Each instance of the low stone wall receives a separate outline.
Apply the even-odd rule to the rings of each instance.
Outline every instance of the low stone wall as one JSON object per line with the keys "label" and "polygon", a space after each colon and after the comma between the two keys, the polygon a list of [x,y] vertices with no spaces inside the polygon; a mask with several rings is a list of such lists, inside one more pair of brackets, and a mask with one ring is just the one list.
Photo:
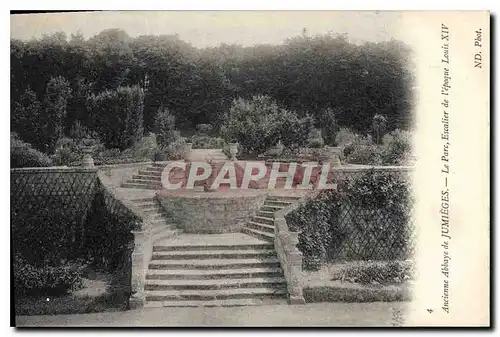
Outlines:
{"label": "low stone wall", "polygon": [[138,174],[138,171],[146,168],[153,164],[153,162],[142,162],[140,163],[129,163],[125,164],[105,165],[96,166],[97,170],[104,172],[108,176],[111,181],[113,185],[118,187],[122,185],[120,184],[128,179],[131,179],[132,176]]}
{"label": "low stone wall", "polygon": [[306,195],[297,202],[274,213],[275,223],[275,238],[274,245],[287,283],[288,299],[289,304],[305,304],[305,301],[303,293],[303,277],[302,266],[303,256],[297,247],[299,240],[298,238],[299,232],[291,232],[288,227],[285,217],[287,214],[297,208],[308,196]]}
{"label": "low stone wall", "polygon": [[192,191],[181,191],[175,194],[171,194],[163,192],[158,193],[157,198],[171,220],[173,222],[186,233],[203,233],[210,234],[230,232],[239,232],[245,223],[254,215],[263,204],[267,195],[267,191],[228,191],[206,192],[197,192]]}
{"label": "low stone wall", "polygon": [[121,192],[110,178],[105,171],[98,171],[97,173],[99,180],[109,197],[117,201],[130,212],[132,212],[137,218],[140,226],[131,233],[134,235],[134,246],[131,258],[131,286],[132,294],[129,301],[131,309],[142,307],[145,303],[145,294],[144,290],[145,280],[145,272],[152,256],[153,244],[152,224],[142,210],[126,198],[126,196]]}

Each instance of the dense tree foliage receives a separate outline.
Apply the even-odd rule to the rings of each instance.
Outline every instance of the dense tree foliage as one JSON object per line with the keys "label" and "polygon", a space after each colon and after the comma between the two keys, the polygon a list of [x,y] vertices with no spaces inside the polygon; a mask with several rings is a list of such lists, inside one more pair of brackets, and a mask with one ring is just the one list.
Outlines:
{"label": "dense tree foliage", "polygon": [[[349,42],[346,36],[329,34],[311,37],[304,35],[292,38],[279,45],[258,45],[250,47],[223,44],[217,47],[198,49],[172,35],[130,37],[123,31],[110,28],[87,40],[79,34],[68,37],[61,33],[29,41],[11,40],[11,90],[12,126],[22,139],[31,143],[40,150],[48,151],[54,140],[61,132],[67,134],[76,120],[92,129],[96,126],[95,113],[86,102],[91,98],[115,95],[123,88],[138,86],[143,90],[143,131],[154,131],[155,119],[160,108],[173,112],[179,129],[193,129],[198,124],[212,124],[217,133],[234,99],[265,95],[271,97],[280,107],[296,113],[299,119],[310,115],[318,129],[324,121],[324,111],[334,111],[334,119],[325,121],[364,134],[371,132],[373,117],[378,114],[387,118],[386,132],[396,129],[407,129],[411,122],[411,88],[414,76],[410,61],[410,50],[405,44],[395,41],[357,45]],[[59,122],[52,125],[54,134],[49,138],[32,139],[45,128],[40,117],[49,115]],[[106,145],[122,148],[130,142],[106,139]],[[324,132],[326,143],[332,143],[336,136]],[[101,131],[100,135],[106,138],[108,133]],[[63,120],[62,131],[59,123]]]}

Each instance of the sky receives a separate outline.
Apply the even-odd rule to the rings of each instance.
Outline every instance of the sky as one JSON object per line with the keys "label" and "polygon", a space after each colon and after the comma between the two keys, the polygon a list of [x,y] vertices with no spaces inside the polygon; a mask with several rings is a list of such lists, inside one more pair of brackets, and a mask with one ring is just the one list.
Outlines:
{"label": "sky", "polygon": [[250,46],[260,43],[278,44],[290,37],[300,35],[305,27],[308,35],[323,34],[330,31],[334,33],[347,33],[349,40],[357,44],[366,41],[378,42],[394,38],[398,39],[402,25],[401,14],[396,12],[354,11],[141,11],[107,11],[103,12],[24,14],[11,15],[11,38],[24,39],[38,38],[44,35],[62,31],[68,35],[80,32],[88,38],[106,29],[119,28],[127,32],[130,37],[145,35],[178,34],[180,38],[196,47],[216,46],[222,43]]}

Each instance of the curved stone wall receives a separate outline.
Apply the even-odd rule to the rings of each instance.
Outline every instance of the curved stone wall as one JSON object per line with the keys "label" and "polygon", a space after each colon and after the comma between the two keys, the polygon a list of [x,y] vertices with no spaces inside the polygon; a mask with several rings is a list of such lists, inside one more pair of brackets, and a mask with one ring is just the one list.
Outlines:
{"label": "curved stone wall", "polygon": [[165,191],[159,192],[157,196],[170,221],[175,224],[186,233],[203,233],[210,234],[230,232],[239,232],[243,226],[260,208],[263,205],[268,192],[260,190],[231,190],[210,192],[186,191],[181,190],[170,192]]}

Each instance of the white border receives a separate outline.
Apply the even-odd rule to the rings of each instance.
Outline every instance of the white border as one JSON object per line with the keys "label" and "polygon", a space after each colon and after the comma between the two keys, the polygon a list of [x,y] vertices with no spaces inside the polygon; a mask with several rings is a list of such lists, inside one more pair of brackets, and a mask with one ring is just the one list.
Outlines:
{"label": "white border", "polygon": [[[368,1],[352,0],[344,2],[325,1],[303,1],[291,0],[280,2],[272,2],[268,0],[256,0],[237,3],[233,1],[195,1],[191,0],[177,1],[169,1],[167,4],[151,0],[132,1],[114,0],[88,0],[84,2],[77,3],[65,1],[54,1],[46,0],[42,2],[31,0],[32,1],[1,2],[2,7],[9,5],[13,7],[2,10],[1,30],[2,44],[7,49],[10,43],[10,22],[8,9],[27,10],[35,8],[39,10],[81,10],[85,9],[116,10],[375,10],[481,10],[490,9],[493,14],[498,12],[498,1],[486,1],[482,0],[468,1],[458,0],[438,1],[421,1],[417,3],[413,1]],[[1,116],[3,120],[0,124],[5,129],[0,134],[6,141],[0,142],[3,158],[8,158],[9,152],[10,112],[10,84],[6,82],[10,77],[10,60],[6,49],[1,55],[3,85],[2,96],[3,107]],[[1,256],[3,260],[4,271],[8,268],[10,261],[10,239],[9,226],[6,222],[1,228],[4,232]],[[3,328],[10,326],[10,300],[4,300],[2,310]],[[8,206],[10,202],[9,188],[4,188],[2,196],[3,215],[11,214]],[[0,278],[1,286],[5,294],[10,288],[10,282],[4,273],[4,277]],[[8,171],[10,165],[4,165],[5,186],[10,184]],[[498,46],[498,34],[494,34],[495,38],[494,44]],[[498,85],[494,92],[495,97],[499,97]],[[498,137],[494,145],[497,150],[499,146]],[[301,334],[308,334],[312,332],[300,331]],[[258,331],[259,336],[266,332]],[[14,329],[9,329],[9,333],[13,333]],[[281,331],[282,335],[289,331]],[[497,126],[498,116],[494,125]],[[496,199],[495,206],[500,202]],[[498,229],[496,238],[498,243]],[[345,333],[340,331],[334,331],[338,333]],[[491,226],[496,226],[492,222]]]}

